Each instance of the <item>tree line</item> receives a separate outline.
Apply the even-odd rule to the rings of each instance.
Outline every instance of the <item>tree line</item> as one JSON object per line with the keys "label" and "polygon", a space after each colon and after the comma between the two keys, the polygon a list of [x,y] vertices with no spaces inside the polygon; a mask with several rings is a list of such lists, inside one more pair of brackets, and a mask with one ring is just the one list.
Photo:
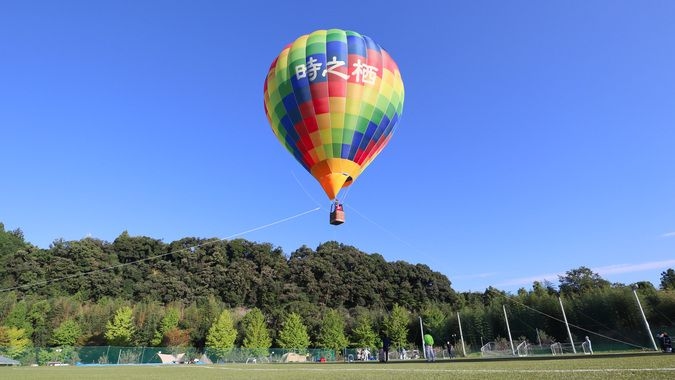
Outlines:
{"label": "tree line", "polygon": [[[420,341],[419,317],[439,342],[457,343],[461,326],[465,344],[475,351],[488,341],[508,336],[504,314],[506,308],[513,338],[533,342],[567,341],[567,333],[560,319],[560,302],[564,303],[575,338],[595,333],[595,342],[620,343],[641,347],[650,347],[631,286],[610,283],[586,267],[574,268],[559,278],[559,284],[534,282],[530,290],[523,288],[513,295],[491,287],[482,292],[454,292],[447,277],[422,264],[410,264],[402,261],[388,262],[379,254],[367,254],[354,247],[334,242],[321,243],[315,250],[304,246],[287,255],[273,244],[236,240],[186,238],[169,243],[143,236],[135,237],[124,232],[111,243],[90,237],[75,241],[57,240],[46,250],[25,241],[21,230],[7,231],[0,225],[0,347],[88,345],[190,346],[198,349],[240,347],[257,348],[280,347],[284,348],[377,347],[383,334],[391,336],[394,347],[409,347]],[[671,269],[662,273],[659,289],[648,282],[637,283],[637,290],[650,323],[656,329],[673,328],[675,316],[675,272]]]}

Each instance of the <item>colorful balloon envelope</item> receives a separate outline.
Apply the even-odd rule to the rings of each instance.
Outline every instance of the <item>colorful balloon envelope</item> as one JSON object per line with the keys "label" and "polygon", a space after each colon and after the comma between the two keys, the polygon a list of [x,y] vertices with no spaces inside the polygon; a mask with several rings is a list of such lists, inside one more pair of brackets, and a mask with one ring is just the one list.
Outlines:
{"label": "colorful balloon envelope", "polygon": [[300,37],[281,51],[270,67],[264,86],[264,104],[266,114],[275,135],[286,148],[321,185],[329,199],[336,199],[339,191],[352,183],[386,146],[400,119],[404,100],[404,87],[398,67],[388,53],[368,37],[352,31],[332,29],[316,31]]}

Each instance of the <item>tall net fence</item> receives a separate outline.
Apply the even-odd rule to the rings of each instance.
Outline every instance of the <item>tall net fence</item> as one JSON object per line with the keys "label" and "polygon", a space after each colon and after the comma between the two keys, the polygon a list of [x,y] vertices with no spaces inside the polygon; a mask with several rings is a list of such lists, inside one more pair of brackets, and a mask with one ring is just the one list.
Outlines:
{"label": "tall net fence", "polygon": [[[229,349],[208,348],[201,350],[191,347],[129,347],[107,346],[78,346],[74,347],[19,348],[15,347],[0,347],[0,356],[18,362],[22,365],[81,365],[85,366],[102,365],[184,364],[209,364],[242,363],[255,364],[270,363],[313,362],[341,362],[374,361],[379,360],[379,349],[360,349],[348,348],[340,350],[318,349],[291,350],[278,348],[260,349],[233,348]],[[570,343],[557,343],[541,345],[518,342],[516,350],[518,356],[567,355],[575,353]],[[504,340],[485,344],[478,355],[483,357],[506,356],[513,356],[510,346]],[[390,350],[389,360],[414,360],[423,358],[418,349],[412,348],[408,350]],[[622,344],[594,344],[592,348],[595,353],[636,351],[635,347]],[[456,356],[441,347],[435,347],[437,358],[451,358]],[[582,355],[591,351],[581,342],[575,342],[576,353]]]}
{"label": "tall net fence", "polygon": [[342,350],[338,351],[323,349],[290,350],[278,348],[264,349],[249,349],[241,348],[221,349],[207,348],[201,351],[191,347],[129,347],[107,346],[79,346],[75,347],[55,347],[35,348],[0,347],[0,355],[17,361],[22,365],[130,365],[153,364],[200,364],[223,363],[253,363],[316,362],[330,362],[345,360],[348,350]]}

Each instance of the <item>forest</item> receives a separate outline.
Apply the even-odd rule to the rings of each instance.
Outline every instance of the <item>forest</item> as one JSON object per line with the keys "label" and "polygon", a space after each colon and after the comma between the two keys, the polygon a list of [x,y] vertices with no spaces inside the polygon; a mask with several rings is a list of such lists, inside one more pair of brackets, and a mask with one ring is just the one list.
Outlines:
{"label": "forest", "polygon": [[[520,288],[515,295],[490,287],[482,292],[455,292],[448,277],[423,264],[411,264],[403,261],[387,262],[381,254],[360,252],[357,248],[332,241],[323,243],[314,249],[304,246],[288,254],[271,244],[253,242],[242,239],[226,240],[188,237],[168,243],[148,237],[121,233],[112,243],[89,237],[74,241],[55,240],[47,250],[26,242],[21,230],[6,231],[0,222],[0,347],[109,346],[185,346],[199,349],[221,345],[240,347],[292,347],[299,344],[314,348],[376,345],[383,332],[393,337],[396,346],[413,346],[420,341],[419,320],[440,341],[457,343],[460,333],[471,352],[488,342],[506,338],[509,331],[514,339],[543,343],[567,341],[569,336],[562,320],[562,303],[575,340],[591,334],[595,347],[602,344],[651,349],[651,343],[636,301],[638,296],[654,334],[675,327],[675,270],[662,271],[659,287],[647,282],[632,284],[611,283],[586,267],[572,268],[559,278],[559,284],[534,282],[531,289]],[[295,323],[307,335],[298,341],[289,338],[287,328]],[[265,337],[252,341],[252,319]],[[226,331],[229,324],[226,342],[218,339],[217,331]],[[327,331],[330,327],[337,332],[331,336]]]}

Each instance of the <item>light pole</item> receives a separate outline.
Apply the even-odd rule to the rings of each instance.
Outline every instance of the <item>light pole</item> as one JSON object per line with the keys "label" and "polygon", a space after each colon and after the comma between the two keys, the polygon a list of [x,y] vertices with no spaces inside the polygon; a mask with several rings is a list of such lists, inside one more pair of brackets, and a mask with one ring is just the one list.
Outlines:
{"label": "light pole", "polygon": [[424,340],[424,332],[422,318],[420,315],[419,320],[421,333],[421,337],[423,352],[424,358],[427,359],[426,354],[426,348]]}
{"label": "light pole", "polygon": [[512,355],[514,356],[516,355],[515,350],[515,349],[512,338],[511,332],[507,315],[505,307],[505,305],[503,305],[503,308],[506,324],[509,337],[510,344],[512,349]]}
{"label": "light pole", "polygon": [[457,314],[459,329],[460,339],[462,343],[462,348],[464,357],[466,357],[466,351],[463,334],[462,326],[459,312],[457,312]]}
{"label": "light pole", "polygon": [[659,351],[655,341],[645,314],[642,307],[638,296],[636,290],[637,292],[638,287],[635,283],[631,287],[634,295],[636,299],[638,305],[645,325],[655,351]]}
{"label": "light pole", "polygon": [[558,295],[558,297],[564,320],[568,334],[572,347],[573,353],[576,354],[576,350],[572,336],[569,326],[566,316],[562,301],[560,295]]}

